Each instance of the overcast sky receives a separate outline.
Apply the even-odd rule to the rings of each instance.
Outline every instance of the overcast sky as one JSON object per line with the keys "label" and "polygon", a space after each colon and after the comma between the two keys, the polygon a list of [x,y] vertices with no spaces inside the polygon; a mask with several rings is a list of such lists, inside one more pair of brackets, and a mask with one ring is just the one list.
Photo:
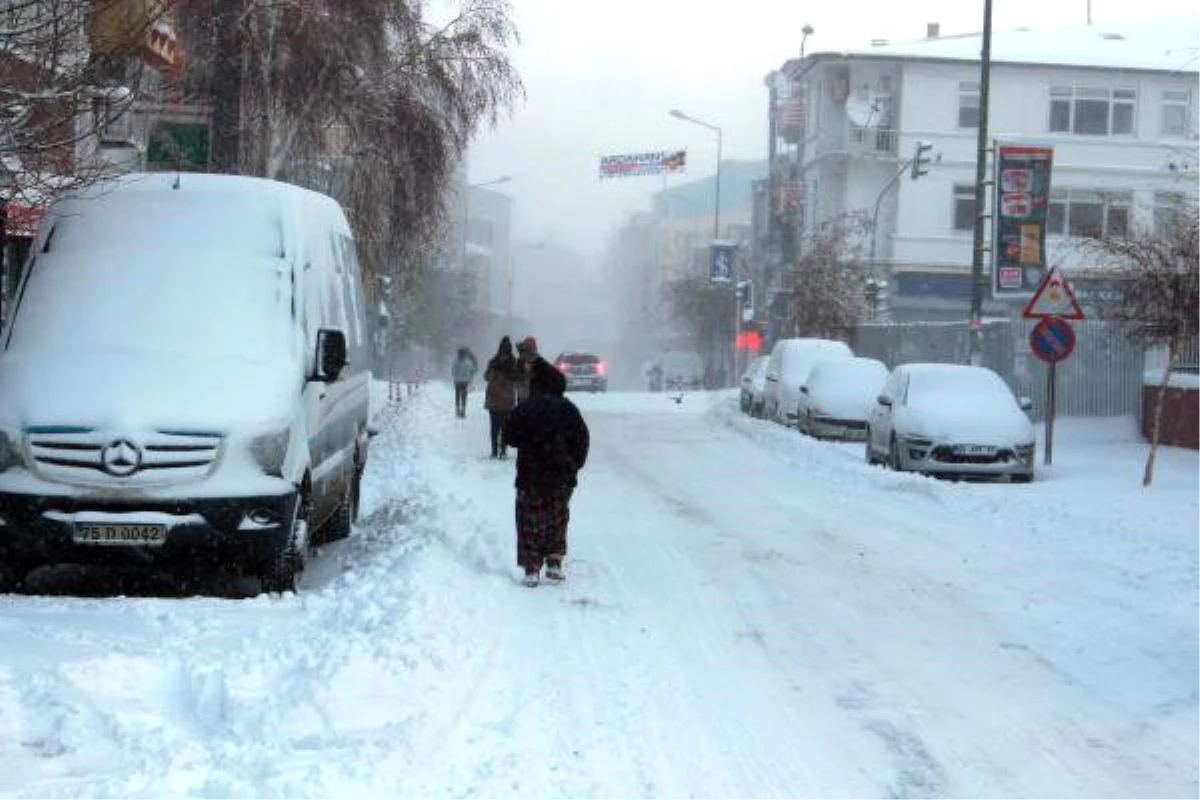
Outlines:
{"label": "overcast sky", "polygon": [[[762,81],[767,73],[799,54],[802,26],[813,26],[805,52],[867,46],[872,38],[903,40],[923,38],[928,22],[938,22],[943,36],[982,29],[983,0],[862,0],[816,4],[784,0],[740,0],[713,4],[681,0],[512,0],[522,42],[510,53],[525,84],[528,98],[494,130],[481,132],[469,153],[469,180],[482,183],[507,174],[512,182],[495,188],[514,197],[514,231],[517,239],[554,239],[594,258],[629,212],[648,208],[649,195],[663,186],[661,177],[598,180],[600,155],[686,147],[689,152],[689,175],[670,179],[674,183],[711,176],[715,168],[716,136],[712,131],[668,116],[672,107],[722,128],[724,159],[764,159],[767,151],[767,91]],[[1093,24],[1101,28],[1125,20],[1184,14],[1200,15],[1193,0],[1045,0],[993,0],[993,29],[1085,23],[1090,5]]]}

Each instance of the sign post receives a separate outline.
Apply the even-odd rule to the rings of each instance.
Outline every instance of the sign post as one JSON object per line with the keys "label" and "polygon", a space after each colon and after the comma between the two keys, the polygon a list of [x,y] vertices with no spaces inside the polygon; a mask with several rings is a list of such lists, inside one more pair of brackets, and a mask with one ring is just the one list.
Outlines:
{"label": "sign post", "polygon": [[1024,310],[1025,319],[1039,319],[1030,334],[1030,348],[1035,356],[1049,365],[1046,399],[1044,465],[1052,465],[1053,441],[1053,431],[1056,412],[1056,364],[1071,355],[1076,345],[1076,336],[1067,319],[1083,320],[1083,313],[1065,276],[1056,266],[1046,273]]}

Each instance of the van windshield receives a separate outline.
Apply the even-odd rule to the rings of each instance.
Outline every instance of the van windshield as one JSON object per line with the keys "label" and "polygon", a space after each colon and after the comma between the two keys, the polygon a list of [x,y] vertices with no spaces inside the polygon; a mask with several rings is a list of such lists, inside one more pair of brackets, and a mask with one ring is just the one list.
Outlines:
{"label": "van windshield", "polygon": [[37,254],[10,330],[9,351],[33,356],[54,353],[145,352],[175,356],[231,358],[259,361],[276,358],[287,351],[291,314],[291,285],[286,262],[280,259],[218,259],[175,253],[157,256],[124,254],[117,260],[109,253]]}
{"label": "van windshield", "polygon": [[195,253],[216,256],[228,255],[273,258],[285,257],[282,224],[278,209],[264,205],[261,197],[254,195],[240,197],[226,193],[181,190],[177,192],[127,191],[89,198],[66,201],[60,204],[47,250],[51,253],[112,251],[153,253],[172,256]]}

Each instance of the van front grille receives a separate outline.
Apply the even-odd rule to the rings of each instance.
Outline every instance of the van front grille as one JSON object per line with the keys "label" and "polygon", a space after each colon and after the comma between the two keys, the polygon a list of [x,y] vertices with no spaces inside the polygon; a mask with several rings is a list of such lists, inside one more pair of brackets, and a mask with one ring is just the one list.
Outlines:
{"label": "van front grille", "polygon": [[203,478],[210,473],[219,453],[221,438],[220,434],[159,431],[131,436],[95,431],[31,431],[27,437],[29,453],[37,473],[47,480],[90,485],[133,487],[170,483]]}

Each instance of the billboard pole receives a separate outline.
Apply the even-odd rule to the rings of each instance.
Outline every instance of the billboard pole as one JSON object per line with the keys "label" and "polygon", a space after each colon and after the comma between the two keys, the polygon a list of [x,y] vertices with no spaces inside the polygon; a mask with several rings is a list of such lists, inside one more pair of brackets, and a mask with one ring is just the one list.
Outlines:
{"label": "billboard pole", "polygon": [[982,38],[979,117],[978,122],[975,198],[976,209],[973,234],[970,309],[968,325],[969,329],[969,364],[980,365],[982,360],[982,309],[984,278],[983,265],[985,248],[986,192],[987,185],[988,119],[990,81],[992,0],[984,0],[984,24]]}

